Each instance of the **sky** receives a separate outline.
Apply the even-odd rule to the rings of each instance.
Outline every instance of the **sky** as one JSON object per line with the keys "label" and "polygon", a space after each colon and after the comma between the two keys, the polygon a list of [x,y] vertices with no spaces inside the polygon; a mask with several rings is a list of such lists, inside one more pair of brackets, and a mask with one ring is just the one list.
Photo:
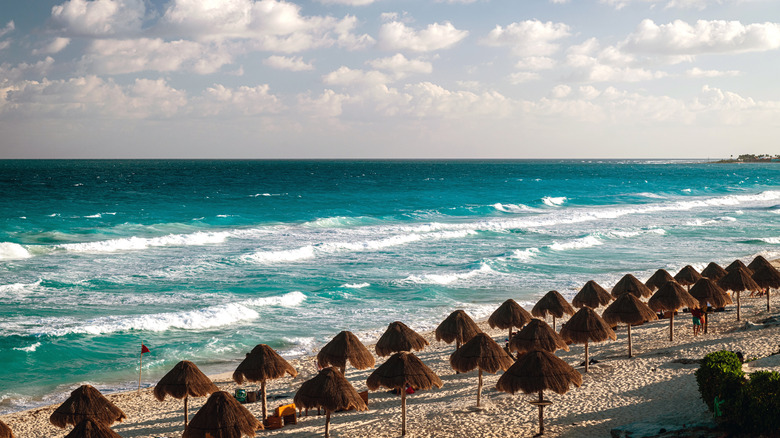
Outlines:
{"label": "sky", "polygon": [[0,11],[0,158],[701,158],[726,158],[745,153],[780,153],[780,3],[776,0],[31,0],[5,0]]}

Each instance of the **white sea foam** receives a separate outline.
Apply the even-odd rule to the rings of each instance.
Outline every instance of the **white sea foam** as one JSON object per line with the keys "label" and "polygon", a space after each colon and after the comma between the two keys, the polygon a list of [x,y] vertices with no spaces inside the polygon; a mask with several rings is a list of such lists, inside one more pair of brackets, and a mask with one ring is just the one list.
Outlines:
{"label": "white sea foam", "polygon": [[605,233],[605,237],[628,238],[649,234],[666,235],[666,230],[659,228],[650,228],[652,229],[640,230],[630,230],[626,231],[620,230],[615,230]]}
{"label": "white sea foam", "polygon": [[646,198],[660,199],[664,199],[667,197],[658,194],[647,192],[636,193],[637,196],[647,197]]}
{"label": "white sea foam", "polygon": [[511,213],[516,213],[532,211],[537,210],[523,204],[510,204],[496,203],[492,206],[497,210],[502,212]]}
{"label": "white sea foam", "polygon": [[0,260],[5,260],[22,259],[31,257],[31,254],[21,245],[16,243],[10,242],[0,242]]}
{"label": "white sea foam", "polygon": [[562,243],[556,242],[550,245],[549,248],[556,251],[563,251],[575,249],[581,249],[601,245],[605,242],[595,236],[590,235],[585,237],[577,239]]}
{"label": "white sea foam", "polygon": [[370,283],[363,282],[365,283],[348,283],[341,285],[341,287],[353,289],[359,289],[367,287],[371,286],[370,285]]}
{"label": "white sea foam", "polygon": [[465,272],[456,273],[438,274],[411,275],[402,280],[401,283],[426,284],[448,285],[462,280],[467,279],[483,274],[495,272],[490,266],[482,262],[480,268]]}
{"label": "white sea foam", "polygon": [[71,252],[100,253],[107,253],[121,251],[141,250],[152,247],[177,246],[195,246],[222,243],[230,236],[230,232],[197,232],[189,234],[171,234],[164,236],[147,238],[141,237],[133,237],[92,242],[61,244],[55,247]]}
{"label": "white sea foam", "polygon": [[758,239],[767,243],[774,244],[780,244],[780,237],[769,237],[765,238]]}
{"label": "white sea foam", "polygon": [[41,284],[42,280],[40,279],[33,283],[17,283],[0,285],[0,296],[18,295],[18,294],[31,291],[37,289]]}
{"label": "white sea foam", "polygon": [[299,291],[293,291],[280,296],[256,298],[243,301],[240,304],[253,307],[280,306],[285,307],[294,307],[298,306],[306,300],[306,295]]}
{"label": "white sea foam", "polygon": [[533,247],[524,249],[520,250],[520,249],[513,250],[511,257],[512,259],[516,259],[522,261],[528,261],[532,259],[538,255],[540,251],[538,248]]}
{"label": "white sea foam", "polygon": [[548,196],[542,198],[542,202],[547,205],[553,207],[559,206],[563,204],[567,201],[567,197],[552,197]]}
{"label": "white sea foam", "polygon": [[314,247],[308,244],[307,246],[295,249],[288,250],[266,251],[259,251],[252,254],[242,256],[242,260],[263,264],[270,264],[274,263],[298,261],[302,260],[315,258]]}
{"label": "white sea foam", "polygon": [[15,347],[12,349],[20,351],[29,352],[27,353],[35,352],[37,348],[41,346],[41,342],[37,342],[33,344],[26,347]]}

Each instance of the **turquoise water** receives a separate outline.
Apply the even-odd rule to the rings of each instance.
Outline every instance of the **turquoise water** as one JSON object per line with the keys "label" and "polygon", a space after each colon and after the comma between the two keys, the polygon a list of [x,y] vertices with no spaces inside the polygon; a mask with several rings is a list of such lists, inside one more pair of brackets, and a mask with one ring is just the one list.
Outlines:
{"label": "turquoise water", "polygon": [[528,307],[551,288],[570,298],[591,278],[608,288],[629,271],[644,281],[658,267],[676,271],[689,262],[701,270],[710,260],[726,264],[735,258],[780,257],[780,164],[717,164],[647,161],[413,161],[0,161],[0,414],[60,400],[77,384],[88,382],[105,391],[127,389],[136,384],[141,341],[152,349],[144,358],[144,385],[151,385],[179,360],[192,359],[208,372],[228,371],[257,343],[268,343],[289,358],[312,353],[340,330],[351,329],[367,343],[377,339],[389,322],[400,319],[419,331],[432,329],[454,308],[462,308],[478,319],[486,317],[504,300],[511,297]]}

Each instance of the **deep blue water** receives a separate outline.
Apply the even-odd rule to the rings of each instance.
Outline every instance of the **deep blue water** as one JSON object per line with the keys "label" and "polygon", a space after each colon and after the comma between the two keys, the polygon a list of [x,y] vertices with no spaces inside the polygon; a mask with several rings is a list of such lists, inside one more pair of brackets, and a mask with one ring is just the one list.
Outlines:
{"label": "deep blue water", "polygon": [[454,308],[462,308],[477,318],[484,318],[510,296],[530,308],[541,295],[554,288],[570,298],[591,278],[608,288],[629,271],[644,281],[658,267],[675,271],[689,263],[700,269],[710,261],[728,263],[735,258],[780,256],[780,164],[719,164],[649,161],[576,161],[0,161],[0,364],[0,413],[56,401],[78,384],[88,381],[104,390],[131,388],[136,377],[141,340],[153,350],[144,357],[145,384],[152,384],[177,361],[188,358],[210,372],[226,371],[257,343],[267,343],[290,357],[313,353],[339,330],[350,329],[367,342],[377,339],[389,322],[401,320],[418,330],[432,329]]}

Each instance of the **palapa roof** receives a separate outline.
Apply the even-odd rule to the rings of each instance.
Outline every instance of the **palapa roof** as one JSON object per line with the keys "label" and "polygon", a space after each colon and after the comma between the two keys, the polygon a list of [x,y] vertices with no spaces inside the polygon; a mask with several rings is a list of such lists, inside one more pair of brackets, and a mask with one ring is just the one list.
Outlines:
{"label": "palapa roof", "polygon": [[769,265],[770,266],[760,266],[753,272],[752,278],[760,287],[765,288],[780,288],[780,273],[773,266]]}
{"label": "palapa roof", "polygon": [[657,315],[650,307],[635,296],[631,294],[624,294],[619,297],[604,310],[601,317],[609,324],[615,324],[622,323],[632,325],[638,325],[648,321],[657,320]]}
{"label": "palapa roof", "polygon": [[212,394],[191,420],[183,433],[182,438],[204,438],[208,437],[219,438],[240,438],[245,435],[252,437],[256,435],[255,431],[263,429],[263,424],[246,408],[230,394],[224,391],[217,391]]}
{"label": "palapa roof", "polygon": [[505,371],[514,363],[514,359],[508,355],[508,353],[488,335],[484,333],[481,333],[476,335],[459,349],[454,352],[450,357],[450,363],[453,369],[463,373],[471,371],[478,368],[483,371],[494,374],[499,370]]}
{"label": "palapa roof", "polygon": [[400,321],[396,321],[391,323],[375,345],[375,350],[378,356],[387,356],[400,351],[419,351],[424,349],[429,343],[426,339]]}
{"label": "palapa roof", "polygon": [[367,387],[371,390],[376,390],[382,387],[391,389],[400,388],[404,388],[408,385],[415,389],[427,390],[434,387],[441,388],[443,384],[442,380],[428,367],[418,358],[412,352],[398,352],[392,356],[383,364],[373,371],[367,380]]}
{"label": "palapa roof", "polygon": [[343,368],[346,367],[347,360],[353,366],[358,369],[365,369],[373,367],[375,363],[375,359],[371,353],[351,331],[343,331],[338,334],[327,344],[321,349],[317,356],[317,361],[320,367],[324,368],[330,365]]}
{"label": "palapa roof", "polygon": [[7,426],[4,422],[0,421],[0,438],[14,438],[14,436],[13,432],[8,425]]}
{"label": "palapa roof", "polygon": [[673,311],[684,307],[695,308],[699,307],[699,302],[684,288],[678,282],[674,281],[666,284],[659,289],[648,301],[648,306],[655,311]]}
{"label": "palapa roof", "polygon": [[503,329],[516,328],[520,329],[532,319],[531,314],[522,307],[513,299],[508,299],[492,313],[488,320],[488,323],[491,328],[498,328]]}
{"label": "palapa roof", "polygon": [[714,262],[711,262],[702,270],[701,275],[710,279],[716,281],[726,275],[727,271],[721,267],[721,266]]}
{"label": "palapa roof", "polygon": [[728,274],[717,281],[718,286],[727,291],[730,290],[734,292],[751,291],[757,291],[762,288],[751,278],[752,273],[746,269],[738,266],[729,271],[727,268]]}
{"label": "palapa roof", "polygon": [[560,293],[554,290],[551,290],[540,299],[532,309],[531,314],[536,317],[545,318],[548,314],[560,319],[564,314],[573,315],[575,312],[573,308]]}
{"label": "palapa roof", "polygon": [[261,382],[267,380],[280,378],[287,374],[294,378],[298,374],[294,367],[291,365],[274,350],[269,346],[265,344],[257,344],[253,349],[238,366],[232,377],[236,383],[241,384],[246,380],[252,382]]}
{"label": "palapa roof", "polygon": [[774,269],[774,267],[767,259],[760,255],[757,255],[747,266],[748,269],[754,272],[763,267],[766,267]]}
{"label": "palapa roof", "polygon": [[655,291],[665,284],[666,282],[674,280],[670,273],[664,269],[659,269],[644,283],[651,291]]}
{"label": "palapa roof", "polygon": [[625,274],[612,289],[611,294],[616,298],[626,293],[630,293],[640,298],[652,295],[652,291],[631,274]]}
{"label": "palapa roof", "polygon": [[689,292],[693,297],[697,299],[702,307],[708,303],[715,307],[722,307],[733,302],[729,295],[714,281],[708,277],[704,277],[692,286]]}
{"label": "palapa roof", "polygon": [[456,341],[461,344],[467,342],[481,331],[471,317],[462,310],[456,310],[449,315],[446,319],[439,324],[435,331],[435,336],[438,341],[442,341],[449,343]]}
{"label": "palapa roof", "polygon": [[697,281],[702,277],[700,273],[694,268],[690,265],[686,265],[673,277],[679,284],[684,286],[693,284]]}
{"label": "palapa roof", "polygon": [[572,306],[579,308],[585,306],[595,308],[607,304],[614,299],[606,290],[593,280],[589,280],[574,297],[572,301]]}
{"label": "palapa roof", "polygon": [[568,320],[561,328],[561,337],[566,341],[571,341],[575,343],[596,342],[600,342],[609,339],[616,340],[616,335],[609,325],[592,309],[588,307],[583,307]]}
{"label": "palapa roof", "polygon": [[522,353],[534,350],[543,350],[553,352],[558,349],[562,349],[568,351],[569,347],[560,335],[551,328],[545,321],[534,318],[521,330],[513,336],[510,342],[510,350]]}
{"label": "palapa roof", "polygon": [[122,438],[119,434],[111,429],[110,427],[100,422],[97,422],[90,418],[85,419],[80,421],[64,438]]}
{"label": "palapa roof", "polygon": [[194,363],[184,360],[175,365],[167,374],[163,376],[154,388],[154,396],[159,401],[163,401],[166,395],[181,399],[187,396],[202,397],[215,392],[219,390],[210,379],[203,373],[199,369]]}
{"label": "palapa roof", "polygon": [[50,416],[50,422],[57,427],[64,428],[68,424],[74,425],[86,418],[91,418],[96,421],[101,422],[109,426],[115,422],[125,420],[126,416],[123,411],[106,398],[96,389],[90,385],[85,384],[71,392],[70,397],[57,408]]}
{"label": "palapa roof", "polygon": [[294,403],[298,406],[305,408],[316,408],[321,407],[330,412],[340,410],[355,409],[359,411],[367,410],[367,406],[350,382],[344,376],[337,368],[328,367],[323,369],[313,378],[303,383],[294,396]]}
{"label": "palapa roof", "polygon": [[534,350],[523,355],[516,361],[514,365],[501,376],[496,385],[496,389],[513,394],[519,391],[527,393],[535,393],[545,390],[551,390],[559,394],[565,394],[571,385],[578,387],[582,384],[582,375],[572,367],[552,353],[540,350]]}
{"label": "palapa roof", "polygon": [[730,264],[724,269],[728,272],[729,272],[740,267],[748,271],[748,273],[752,275],[752,270],[745,265],[741,260],[737,259]]}

